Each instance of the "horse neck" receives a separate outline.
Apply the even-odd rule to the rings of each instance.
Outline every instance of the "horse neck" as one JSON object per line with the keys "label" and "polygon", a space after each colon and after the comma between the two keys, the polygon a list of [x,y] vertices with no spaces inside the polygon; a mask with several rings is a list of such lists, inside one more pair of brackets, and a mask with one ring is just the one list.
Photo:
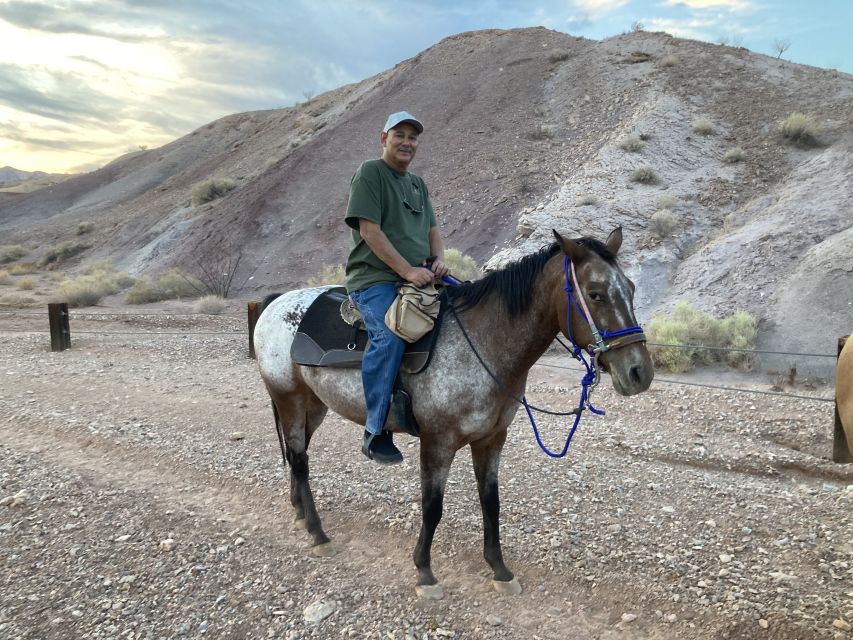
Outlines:
{"label": "horse neck", "polygon": [[551,259],[532,285],[534,290],[532,303],[527,309],[510,318],[502,301],[492,296],[465,313],[462,322],[472,341],[498,377],[509,384],[522,380],[529,370],[552,343],[559,330],[558,320],[554,310],[555,298],[554,287],[558,287],[562,293],[560,282],[562,271],[556,260]]}

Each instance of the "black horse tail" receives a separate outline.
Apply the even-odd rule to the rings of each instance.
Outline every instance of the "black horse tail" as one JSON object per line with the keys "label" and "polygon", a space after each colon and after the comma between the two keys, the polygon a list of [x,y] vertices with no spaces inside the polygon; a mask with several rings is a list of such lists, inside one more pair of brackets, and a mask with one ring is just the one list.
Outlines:
{"label": "black horse tail", "polygon": [[272,302],[283,294],[281,293],[273,293],[268,295],[261,301],[259,315],[262,314],[266,307]]}

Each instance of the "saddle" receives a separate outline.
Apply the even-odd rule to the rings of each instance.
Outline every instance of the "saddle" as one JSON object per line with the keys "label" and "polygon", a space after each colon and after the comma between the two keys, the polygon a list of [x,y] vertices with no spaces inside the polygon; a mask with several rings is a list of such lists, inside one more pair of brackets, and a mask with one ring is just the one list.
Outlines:
{"label": "saddle", "polygon": [[[309,306],[299,325],[291,347],[291,359],[300,365],[327,367],[356,368],[360,366],[367,340],[367,333],[360,319],[353,314],[351,303],[344,287],[335,287],[324,292]],[[400,370],[405,373],[415,374],[424,370],[430,362],[433,345],[441,323],[441,313],[435,323],[434,329],[414,343],[407,344]]]}

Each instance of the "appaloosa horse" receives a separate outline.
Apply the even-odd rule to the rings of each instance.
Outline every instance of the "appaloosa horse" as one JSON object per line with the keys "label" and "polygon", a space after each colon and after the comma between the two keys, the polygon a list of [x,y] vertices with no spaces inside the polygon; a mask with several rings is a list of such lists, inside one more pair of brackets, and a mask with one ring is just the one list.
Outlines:
{"label": "appaloosa horse", "polygon": [[[605,243],[589,238],[567,240],[554,231],[557,243],[474,282],[448,288],[449,301],[456,311],[445,316],[429,367],[418,375],[403,375],[403,382],[412,395],[412,409],[420,429],[420,470],[422,490],[422,525],[413,556],[418,573],[416,591],[424,597],[441,597],[443,590],[430,569],[431,543],[442,513],[446,480],[456,452],[467,445],[471,450],[484,522],[484,556],[494,573],[493,587],[501,593],[518,593],[522,590],[503,560],[499,535],[498,467],[508,428],[520,406],[515,399],[523,395],[528,372],[560,331],[582,347],[598,351],[598,362],[610,375],[616,392],[628,396],[647,390],[653,378],[653,366],[632,307],[634,285],[617,265],[616,256],[622,242],[621,227],[612,232]],[[278,432],[291,468],[290,496],[298,522],[312,535],[315,555],[329,555],[333,553],[317,512],[309,484],[307,446],[329,409],[362,426],[367,415],[359,370],[303,366],[293,363],[289,355],[294,333],[305,310],[324,289],[316,288],[287,292],[273,301],[261,314],[253,337],[261,375],[273,401]],[[393,410],[385,428],[399,431]],[[573,278],[574,302],[569,303],[566,293]],[[358,438],[353,434],[353,450],[358,449]]]}

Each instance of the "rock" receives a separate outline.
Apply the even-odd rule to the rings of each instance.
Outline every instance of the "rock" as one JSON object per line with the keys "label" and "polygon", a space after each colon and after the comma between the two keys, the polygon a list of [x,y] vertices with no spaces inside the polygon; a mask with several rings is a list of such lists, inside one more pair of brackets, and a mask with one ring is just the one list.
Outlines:
{"label": "rock", "polygon": [[621,617],[621,621],[625,623],[629,623],[634,621],[639,617],[635,614],[631,613],[623,613]]}
{"label": "rock", "polygon": [[319,600],[307,606],[303,611],[303,617],[306,622],[314,624],[318,623],[328,617],[337,610],[337,604],[333,601],[323,600]]}
{"label": "rock", "polygon": [[486,621],[489,625],[494,626],[500,626],[503,624],[503,620],[499,617],[492,614],[486,615]]}
{"label": "rock", "polygon": [[230,434],[229,439],[232,441],[239,441],[245,439],[245,433],[240,431],[235,431]]}
{"label": "rock", "polygon": [[834,620],[832,626],[843,631],[850,631],[853,627],[851,624],[844,620],[839,618]]}
{"label": "rock", "polygon": [[720,562],[724,563],[728,563],[732,561],[732,556],[729,554],[720,554],[719,557]]}
{"label": "rock", "polygon": [[7,496],[7,497],[0,499],[0,506],[9,506],[13,504],[15,499],[13,496]]}
{"label": "rock", "polygon": [[758,623],[761,628],[766,629],[770,626],[767,620],[763,619],[759,619]]}
{"label": "rock", "polygon": [[175,542],[173,538],[169,538],[162,540],[159,544],[159,549],[163,551],[170,551],[175,547]]}
{"label": "rock", "polygon": [[234,541],[234,545],[237,546],[242,546],[246,542],[244,538],[242,537],[237,537]]}
{"label": "rock", "polygon": [[130,539],[132,535],[128,534],[125,534],[127,535],[122,535],[115,538],[114,541],[117,542],[124,542]]}

